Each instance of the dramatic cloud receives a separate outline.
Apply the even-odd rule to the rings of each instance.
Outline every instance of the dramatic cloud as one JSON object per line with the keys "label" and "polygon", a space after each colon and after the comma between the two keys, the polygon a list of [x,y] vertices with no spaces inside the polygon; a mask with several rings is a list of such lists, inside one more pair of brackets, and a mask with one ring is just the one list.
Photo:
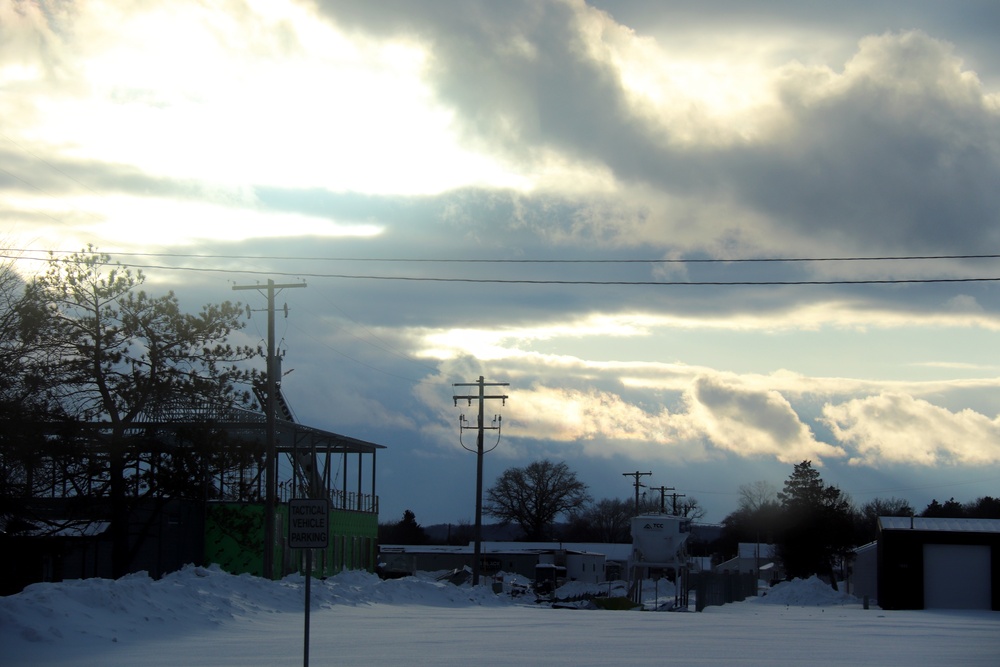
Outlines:
{"label": "dramatic cloud", "polygon": [[748,389],[736,383],[727,383],[718,378],[700,378],[686,398],[692,417],[717,447],[746,457],[772,456],[785,463],[793,463],[810,459],[821,465],[822,457],[838,457],[846,455],[842,449],[817,441],[811,431],[801,420],[789,402],[779,392]]}
{"label": "dramatic cloud", "polygon": [[[306,280],[310,288],[285,292],[290,314],[278,327],[289,375],[282,388],[302,422],[389,445],[379,464],[388,515],[412,508],[422,520],[454,520],[449,488],[467,459],[459,449],[453,382],[510,381],[498,466],[557,456],[588,473],[594,496],[619,495],[619,466],[660,467],[716,503],[710,518],[717,521],[736,503],[726,490],[763,477],[779,483],[791,464],[809,458],[853,486],[893,477],[895,489],[922,475],[996,477],[1000,390],[994,344],[1000,321],[999,263],[989,256],[1000,243],[1000,47],[994,33],[1000,13],[996,2],[971,0],[963,11],[925,0],[818,5],[656,0],[245,0],[237,3],[91,0],[73,3],[0,2],[0,217],[21,270],[36,271],[48,250],[77,250],[91,243],[146,271],[151,289],[173,289],[190,304],[232,298],[231,284]],[[242,293],[255,312],[244,334],[252,344],[263,338],[259,295]]]}
{"label": "dramatic cloud", "polygon": [[917,466],[958,465],[994,465],[1000,462],[1000,417],[992,419],[968,409],[955,413],[910,396],[895,394],[885,394],[855,399],[839,405],[826,405],[823,409],[823,419],[830,427],[837,439],[857,451],[848,461],[854,465],[868,465],[875,466],[898,463]]}

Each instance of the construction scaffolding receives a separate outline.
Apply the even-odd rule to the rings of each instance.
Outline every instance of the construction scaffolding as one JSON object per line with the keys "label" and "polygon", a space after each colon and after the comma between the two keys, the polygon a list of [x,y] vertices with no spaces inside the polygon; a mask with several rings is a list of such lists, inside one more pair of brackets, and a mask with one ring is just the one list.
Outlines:
{"label": "construction scaffolding", "polygon": [[[155,577],[189,563],[218,563],[232,572],[266,573],[261,555],[265,550],[264,469],[267,422],[263,413],[242,409],[184,408],[142,415],[123,427],[106,422],[5,423],[1,455],[13,483],[9,485],[15,511],[4,516],[0,535],[11,551],[26,554],[22,570],[10,586],[82,576],[108,576],[107,558],[110,527],[115,519],[111,469],[112,460],[124,461],[124,489],[117,492],[128,506],[127,520],[132,557],[131,571],[146,570]],[[345,568],[373,569],[378,509],[376,486],[377,452],[384,446],[278,418],[274,430],[279,503],[295,498],[326,498],[331,506],[331,547],[328,554],[320,554],[315,562],[327,572]],[[300,555],[286,548],[281,530],[285,508],[281,506],[273,512],[273,575],[281,576],[300,567]],[[285,417],[292,416],[281,397]]]}

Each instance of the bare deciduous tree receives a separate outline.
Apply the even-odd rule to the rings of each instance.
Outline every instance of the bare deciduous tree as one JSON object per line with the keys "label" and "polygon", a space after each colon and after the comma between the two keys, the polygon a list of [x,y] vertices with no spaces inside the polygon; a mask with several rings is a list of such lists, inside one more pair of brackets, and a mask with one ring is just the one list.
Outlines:
{"label": "bare deciduous tree", "polygon": [[751,513],[756,512],[772,504],[777,504],[778,498],[778,490],[776,486],[770,482],[763,480],[758,481],[742,485],[738,488],[739,498],[739,509],[744,510]]}
{"label": "bare deciduous tree", "polygon": [[582,508],[591,501],[586,485],[578,480],[575,473],[563,462],[555,463],[548,460],[534,462],[523,468],[510,468],[504,472],[487,492],[487,502],[484,508],[485,513],[498,519],[504,524],[515,523],[520,526],[528,540],[544,540],[556,517]]}

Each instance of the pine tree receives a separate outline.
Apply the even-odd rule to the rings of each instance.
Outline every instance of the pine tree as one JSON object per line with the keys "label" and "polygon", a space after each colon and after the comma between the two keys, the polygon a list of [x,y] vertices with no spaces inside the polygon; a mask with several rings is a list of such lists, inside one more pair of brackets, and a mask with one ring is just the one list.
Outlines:
{"label": "pine tree", "polygon": [[131,556],[128,531],[130,504],[140,490],[140,480],[125,471],[135,468],[135,448],[128,446],[129,426],[175,411],[230,407],[248,400],[248,393],[239,391],[238,385],[251,379],[240,363],[257,355],[257,350],[227,344],[230,333],[241,327],[239,303],[206,304],[197,315],[185,314],[173,292],[156,297],[141,289],[145,276],[111,261],[110,256],[90,250],[50,261],[48,270],[29,284],[24,295],[31,312],[45,313],[43,337],[53,362],[42,371],[49,399],[80,423],[102,422],[109,425],[109,433],[101,444],[105,456],[90,456],[91,463],[100,462],[103,467],[99,474],[111,503],[112,571],[115,578],[128,572]]}
{"label": "pine tree", "polygon": [[786,573],[790,577],[806,577],[816,574],[828,575],[835,590],[834,562],[837,557],[843,557],[855,543],[853,531],[853,510],[849,500],[837,487],[825,485],[818,471],[813,468],[810,461],[804,461],[796,466],[778,496],[782,507],[784,524],[777,545]]}

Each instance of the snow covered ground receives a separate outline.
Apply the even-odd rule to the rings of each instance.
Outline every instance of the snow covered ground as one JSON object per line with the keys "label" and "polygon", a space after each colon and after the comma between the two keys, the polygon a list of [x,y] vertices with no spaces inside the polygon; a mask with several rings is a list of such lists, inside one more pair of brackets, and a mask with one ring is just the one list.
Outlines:
{"label": "snow covered ground", "polygon": [[[781,584],[759,599],[688,613],[555,609],[505,595],[494,595],[489,587],[454,586],[425,576],[386,581],[365,573],[347,572],[324,581],[312,580],[310,665],[760,665],[901,665],[912,666],[1000,665],[1000,613],[963,611],[884,611],[835,592],[815,579]],[[108,667],[303,665],[304,578],[294,576],[278,582],[227,574],[216,568],[190,567],[156,581],[140,574],[114,581],[93,579],[34,585],[17,595],[0,598],[0,665],[90,665]],[[659,583],[660,600],[673,596],[668,583]],[[654,589],[651,583],[644,588],[652,609]],[[563,596],[581,591],[570,587],[559,590]]]}

